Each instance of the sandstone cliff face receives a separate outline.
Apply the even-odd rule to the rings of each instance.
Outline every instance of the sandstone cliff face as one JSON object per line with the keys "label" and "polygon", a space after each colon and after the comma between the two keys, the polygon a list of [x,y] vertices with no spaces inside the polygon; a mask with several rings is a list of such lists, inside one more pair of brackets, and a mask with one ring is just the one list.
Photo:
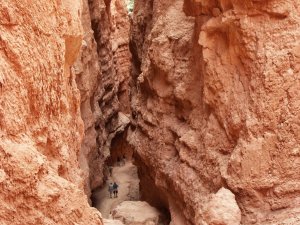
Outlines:
{"label": "sandstone cliff face", "polygon": [[82,42],[82,30],[80,21],[81,9],[80,1],[63,0],[59,1],[6,1],[0,0],[0,7],[0,111],[0,183],[1,189],[0,224],[7,224],[97,224],[102,225],[100,215],[96,210],[89,207],[87,199],[83,192],[83,182],[78,163],[80,145],[83,135],[83,126],[79,110],[79,93],[76,86],[74,73],[71,69]]}
{"label": "sandstone cliff face", "polygon": [[127,126],[129,121],[124,115],[130,112],[128,81],[130,81],[130,63],[129,40],[129,22],[125,5],[123,0],[103,1],[105,0],[95,0],[89,1],[85,0],[83,3],[83,11],[82,22],[84,30],[84,39],[79,58],[75,64],[75,68],[77,76],[76,80],[81,96],[81,115],[84,122],[85,134],[82,144],[80,158],[81,167],[84,171],[85,183],[85,191],[89,197],[91,190],[101,185],[105,176],[105,160],[109,157],[110,153],[109,149],[112,140],[117,132],[121,132]]}
{"label": "sandstone cliff face", "polygon": [[[170,208],[173,224],[216,224],[219,218],[209,218],[211,201],[215,193],[223,187],[231,190],[242,214],[241,224],[299,224],[299,174],[297,170],[300,162],[299,154],[299,95],[300,9],[298,0],[284,1],[279,0],[267,1],[226,1],[184,0],[172,1],[136,1],[133,17],[131,40],[131,46],[134,62],[132,101],[133,116],[136,126],[130,133],[129,142],[135,146],[137,162],[139,166],[143,198]],[[234,218],[238,218],[239,210],[233,208],[229,211]],[[220,222],[218,224],[231,224],[227,221]]]}
{"label": "sandstone cliff face", "polygon": [[81,99],[81,104],[80,108],[85,130],[80,153],[80,160],[79,160],[81,168],[84,173],[85,183],[85,191],[88,196],[91,194],[90,183],[95,180],[93,174],[99,174],[97,181],[101,178],[103,161],[102,161],[98,150],[99,146],[97,144],[97,133],[95,128],[95,124],[100,122],[100,110],[98,101],[101,90],[100,82],[101,76],[101,71],[97,49],[97,43],[95,42],[94,35],[91,25],[91,20],[88,1],[83,1],[82,25],[84,30],[83,42],[81,48],[80,54],[74,66],[76,74],[76,82],[80,91]]}

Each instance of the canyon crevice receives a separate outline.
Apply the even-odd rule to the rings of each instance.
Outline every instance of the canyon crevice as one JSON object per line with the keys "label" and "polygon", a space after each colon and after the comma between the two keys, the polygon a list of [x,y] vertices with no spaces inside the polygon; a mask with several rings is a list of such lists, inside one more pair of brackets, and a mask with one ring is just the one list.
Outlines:
{"label": "canyon crevice", "polygon": [[130,82],[130,63],[129,40],[129,21],[125,3],[121,0],[106,1],[100,0],[89,1],[85,0],[83,6],[83,11],[82,22],[84,30],[84,38],[80,55],[74,67],[76,72],[76,79],[78,87],[81,93],[81,115],[85,125],[85,135],[81,147],[80,162],[82,170],[85,172],[85,191],[89,197],[92,190],[102,185],[107,172],[105,166],[105,162],[110,155],[110,151],[111,141],[118,132],[123,132],[129,123],[129,116],[130,111],[128,82]]}
{"label": "canyon crevice", "polygon": [[[101,213],[92,207],[91,192],[106,185],[108,167],[114,164],[120,156],[132,157],[138,171],[141,200],[149,203],[153,207],[141,202],[125,202],[114,209],[113,214],[125,223],[130,208],[136,212],[143,205],[153,212],[163,213],[171,225],[300,225],[300,177],[298,170],[300,163],[299,109],[300,103],[300,0],[283,1],[237,0],[136,0],[132,11],[133,2],[128,0],[55,0],[34,2],[27,0],[0,0],[0,185],[1,191],[0,224],[123,224],[112,220],[102,221]],[[150,215],[152,223],[158,223],[157,213]]]}

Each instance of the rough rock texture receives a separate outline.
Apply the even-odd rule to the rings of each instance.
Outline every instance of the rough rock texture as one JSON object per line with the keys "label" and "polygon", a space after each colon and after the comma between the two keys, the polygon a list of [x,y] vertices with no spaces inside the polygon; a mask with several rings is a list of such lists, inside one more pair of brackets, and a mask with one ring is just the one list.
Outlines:
{"label": "rough rock texture", "polygon": [[160,213],[154,208],[150,206],[147,202],[137,201],[124,201],[113,210],[112,214],[113,218],[121,221],[126,225],[159,225],[160,219]]}
{"label": "rough rock texture", "polygon": [[299,109],[300,85],[299,81],[300,23],[300,0],[245,1],[217,0],[212,1],[202,0],[150,1],[142,0],[136,2],[133,14],[133,23],[131,33],[131,48],[134,61],[132,99],[133,118],[135,126],[130,133],[129,142],[135,146],[137,163],[139,167],[143,198],[151,201],[156,200],[157,204],[170,209],[172,218],[183,221],[187,224],[202,224],[204,210],[210,203],[210,199],[222,186],[233,191],[236,200],[242,212],[242,224],[299,224],[299,206],[300,176],[297,169],[300,163]]}
{"label": "rough rock texture", "polygon": [[[101,71],[97,49],[97,43],[95,42],[94,35],[91,25],[91,20],[88,1],[83,1],[82,25],[84,30],[84,36],[80,54],[74,66],[76,74],[76,82],[80,91],[81,99],[81,104],[80,109],[82,118],[84,122],[85,134],[81,145],[80,158],[80,165],[84,173],[85,183],[85,191],[88,196],[92,193],[90,188],[91,183],[99,183],[99,179],[101,178],[102,169],[103,162],[98,151],[97,137],[98,135],[95,128],[95,124],[100,122],[100,109],[97,101],[101,90]],[[96,180],[94,174],[100,174]]]}
{"label": "rough rock texture", "polygon": [[85,136],[81,148],[80,164],[84,172],[85,182],[85,191],[89,197],[92,190],[99,186],[103,183],[105,168],[105,161],[110,154],[109,150],[111,142],[116,133],[123,131],[128,124],[129,120],[123,117],[130,111],[128,82],[130,82],[130,63],[129,40],[129,19],[127,15],[126,7],[123,0],[114,0],[110,1],[98,0],[84,0],[82,22],[84,30],[84,38],[79,58],[76,63],[75,68],[77,76],[76,79],[81,96],[81,115],[83,119],[85,127]]}
{"label": "rough rock texture", "polygon": [[99,212],[89,207],[87,198],[83,191],[83,181],[79,167],[78,159],[81,141],[83,136],[83,126],[79,110],[79,94],[75,81],[75,77],[71,67],[75,60],[82,41],[82,30],[80,21],[81,9],[80,1],[67,0],[55,1],[19,1],[13,0],[9,1],[1,0],[0,5],[0,136],[0,185],[1,190],[0,223],[5,224],[24,225],[49,224],[102,224]]}
{"label": "rough rock texture", "polygon": [[212,197],[212,198],[206,206],[204,210],[204,219],[199,218],[199,221],[205,225],[240,225],[241,217],[241,212],[235,200],[234,194],[229,191],[228,189],[222,188]]}

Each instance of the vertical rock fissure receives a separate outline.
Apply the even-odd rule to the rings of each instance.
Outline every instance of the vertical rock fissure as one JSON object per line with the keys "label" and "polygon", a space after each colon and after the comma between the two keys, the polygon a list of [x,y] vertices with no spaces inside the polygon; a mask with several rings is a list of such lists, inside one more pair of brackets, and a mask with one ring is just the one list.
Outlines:
{"label": "vertical rock fissure", "polygon": [[77,75],[77,85],[81,93],[81,114],[85,127],[85,135],[82,144],[80,155],[80,162],[85,178],[85,191],[89,197],[92,190],[102,185],[104,180],[105,161],[109,155],[110,142],[117,133],[124,130],[129,122],[129,103],[128,89],[125,88],[129,82],[130,60],[130,53],[128,49],[128,42],[129,25],[127,15],[127,11],[123,1],[117,0],[86,0],[82,2],[84,7],[82,19],[83,26],[85,30],[85,34],[80,57],[75,66],[75,70]]}
{"label": "vertical rock fissure", "polygon": [[[281,38],[293,55],[297,48],[290,41],[297,36],[291,31],[297,27],[287,11],[275,7],[277,2],[248,1],[243,4],[239,1],[207,1],[181,0],[173,1],[145,0],[135,1],[133,12],[128,14],[124,0],[88,0],[88,5],[90,29],[87,33],[92,36],[93,41],[86,40],[87,48],[82,50],[89,56],[89,47],[93,42],[96,47],[95,59],[87,60],[88,70],[94,66],[98,75],[92,79],[97,84],[90,93],[90,87],[79,84],[85,79],[79,75],[78,80],[82,98],[81,111],[86,127],[82,150],[83,160],[82,166],[86,177],[86,189],[92,190],[104,184],[106,167],[111,163],[108,159],[115,160],[114,152],[120,140],[126,140],[133,150],[140,180],[141,199],[157,207],[170,212],[171,224],[209,224],[216,220],[221,224],[236,224],[257,221],[263,225],[268,220],[258,212],[262,210],[276,218],[281,219],[273,212],[287,206],[285,201],[278,197],[273,202],[273,196],[280,192],[284,200],[288,199],[284,190],[288,188],[279,181],[273,181],[280,187],[279,191],[271,185],[264,189],[265,182],[264,177],[276,177],[280,181],[282,171],[269,166],[268,161],[279,162],[282,157],[276,153],[278,146],[284,146],[294,152],[298,151],[296,145],[282,144],[278,138],[282,131],[289,133],[285,128],[279,128],[273,124],[283,123],[282,114],[287,114],[293,119],[296,112],[278,111],[281,105],[270,103],[273,97],[280,103],[281,91],[289,96],[285,100],[288,104],[294,96],[277,84],[291,76],[268,79],[263,64],[270,64],[285,68],[280,72],[272,67],[271,74],[294,74],[295,60],[283,56],[276,44],[278,39],[274,36],[266,41],[264,29],[272,33],[271,27],[275,24]],[[290,67],[281,65],[271,57],[273,49],[283,61],[290,62]],[[282,30],[286,26],[291,32],[292,38],[287,38]],[[259,169],[251,166],[258,153]],[[273,109],[277,114],[274,118],[267,115],[268,109]],[[291,1],[281,5],[295,11]],[[215,207],[221,212],[229,211],[230,219],[221,213],[215,213]],[[250,28],[253,24],[263,28],[255,32]],[[249,15],[249,9],[260,13],[253,15]],[[269,89],[278,94],[271,96]],[[260,203],[263,198],[267,203]],[[266,58],[265,51],[270,55]],[[294,138],[293,134],[287,136]]]}

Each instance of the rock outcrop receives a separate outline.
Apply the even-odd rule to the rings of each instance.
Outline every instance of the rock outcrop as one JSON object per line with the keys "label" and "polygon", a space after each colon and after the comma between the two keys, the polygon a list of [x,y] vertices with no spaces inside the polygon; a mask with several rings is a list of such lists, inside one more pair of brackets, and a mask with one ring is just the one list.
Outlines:
{"label": "rock outcrop", "polygon": [[124,223],[119,220],[108,219],[104,219],[103,223],[104,221],[104,225],[124,225]]}
{"label": "rock outcrop", "polygon": [[121,221],[126,225],[159,225],[160,223],[160,214],[158,210],[150,206],[148,203],[140,201],[124,201],[114,209],[112,213],[112,217],[116,220],[120,220]]}
{"label": "rock outcrop", "polygon": [[233,193],[232,193],[228,190],[224,188],[221,188],[211,199],[204,210],[203,217],[203,219],[199,217],[198,221],[201,221],[201,224],[205,225],[212,224],[210,225],[217,224],[221,224],[240,225],[241,217],[241,212],[235,200],[235,197]]}
{"label": "rock outcrop", "polygon": [[80,115],[79,107],[80,103],[78,90],[75,81],[75,75],[71,68],[78,54],[82,41],[82,29],[80,21],[81,7],[80,1],[63,0],[59,1],[10,1],[0,0],[0,7],[0,111],[0,183],[1,189],[0,224],[24,225],[49,224],[102,224],[100,213],[89,207],[87,198],[83,191],[83,181],[79,167],[78,160],[80,145],[83,135],[83,125]]}
{"label": "rock outcrop", "polygon": [[77,84],[81,95],[81,115],[84,122],[85,134],[81,147],[80,160],[81,167],[84,172],[85,182],[85,191],[89,197],[92,190],[101,185],[105,177],[105,161],[109,157],[111,141],[118,132],[122,132],[128,125],[128,119],[124,118],[130,111],[128,82],[130,82],[130,63],[129,40],[129,19],[127,13],[126,7],[123,0],[114,0],[110,1],[98,0],[94,0],[90,1],[84,0],[82,22],[84,30],[84,39],[81,49],[80,56],[75,65],[76,77]]}
{"label": "rock outcrop", "polygon": [[225,187],[232,192],[242,213],[241,224],[299,224],[299,186],[300,178],[297,169],[299,165],[299,76],[300,17],[299,0],[284,1],[280,0],[266,1],[234,1],[178,0],[174,1],[142,0],[135,3],[131,33],[131,47],[134,63],[132,97],[132,115],[135,125],[129,135],[130,142],[135,148],[136,157],[139,168],[143,198],[155,204],[170,209],[172,218],[182,221],[186,224],[200,224],[207,214],[205,213],[212,197],[220,188]]}

